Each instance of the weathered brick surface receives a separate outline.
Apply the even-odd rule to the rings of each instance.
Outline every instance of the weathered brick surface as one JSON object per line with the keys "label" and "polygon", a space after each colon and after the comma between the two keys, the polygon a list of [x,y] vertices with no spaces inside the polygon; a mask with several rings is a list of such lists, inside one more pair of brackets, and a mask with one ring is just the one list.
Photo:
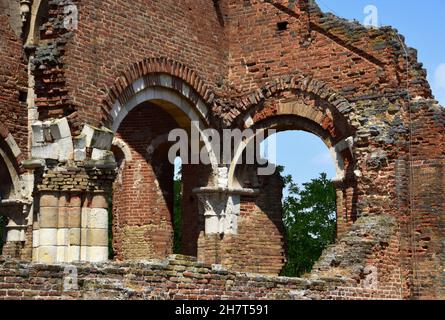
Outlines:
{"label": "weathered brick surface", "polygon": [[[237,273],[198,262],[195,259],[181,256],[171,256],[167,259],[142,263],[122,263],[91,265],[86,264],[74,265],[78,278],[71,282],[72,276],[69,272],[74,267],[61,265],[53,266],[15,262],[0,261],[0,299],[36,299],[47,300],[96,299],[129,300],[152,299],[162,300],[233,299],[253,300],[270,299],[290,300],[333,299],[395,299],[401,297],[395,293],[355,287],[352,280],[326,277],[322,280],[276,277],[243,273]],[[69,286],[70,283],[78,287]]]}
{"label": "weathered brick surface", "polygon": [[[402,280],[401,269],[392,267],[392,263],[399,258],[399,241],[394,218],[381,216],[359,219],[352,230],[348,232],[339,245],[328,248],[312,273],[304,278],[290,278],[267,276],[251,273],[232,272],[220,267],[197,262],[195,258],[180,256],[171,256],[167,259],[141,263],[120,263],[93,265],[77,264],[77,289],[66,292],[63,286],[70,275],[64,265],[56,266],[36,265],[0,260],[0,297],[7,298],[16,295],[22,299],[32,298],[37,299],[93,299],[260,299],[397,299],[406,298],[406,289],[401,286]],[[367,268],[370,264],[375,268]]]}
{"label": "weathered brick surface", "polygon": [[[305,8],[306,1],[292,2],[281,0],[271,2],[258,0],[246,1],[230,0],[228,4],[228,27],[231,56],[230,62],[231,72],[230,82],[234,89],[241,89],[241,93],[246,93],[284,74],[291,74],[298,70],[328,84],[332,88],[349,98],[386,93],[397,93],[406,80],[406,71],[403,65],[404,59],[402,46],[395,30],[391,28],[367,29],[357,23],[352,23],[329,14],[325,14],[315,7]],[[431,95],[430,91],[423,77],[424,73],[415,62],[415,52],[412,50],[410,58],[413,63],[410,78],[414,92],[424,95]],[[277,23],[288,22],[286,30],[279,30]]]}
{"label": "weathered brick surface", "polygon": [[7,138],[8,134],[12,134],[15,140],[22,152],[26,152],[28,143],[27,114],[27,110],[26,99],[23,101],[24,97],[26,98],[27,86],[27,82],[26,65],[20,39],[14,31],[10,23],[10,19],[7,15],[7,12],[3,12],[4,8],[0,8],[0,103],[0,134],[1,140]]}
{"label": "weathered brick surface", "polygon": [[[299,280],[254,278],[235,273],[223,274],[213,273],[191,261],[155,268],[146,280],[142,266],[121,264],[97,267],[104,273],[98,277],[95,267],[79,266],[86,285],[70,296],[62,293],[60,267],[19,265],[7,262],[1,264],[0,297],[18,297],[191,298],[290,298],[444,298],[444,289],[445,112],[432,98],[426,75],[413,49],[405,48],[402,37],[392,28],[369,29],[322,12],[307,1],[223,0],[141,1],[72,1],[79,10],[79,24],[77,30],[67,30],[63,24],[65,1],[50,0],[38,27],[39,39],[25,50],[32,58],[30,71],[35,81],[36,104],[41,120],[68,117],[73,138],[78,135],[85,124],[110,127],[114,105],[127,103],[137,95],[132,84],[141,77],[148,88],[162,87],[161,75],[169,74],[169,91],[181,96],[193,107],[202,102],[211,111],[201,119],[208,127],[271,128],[279,130],[304,130],[319,136],[331,149],[353,137],[353,144],[339,150],[339,163],[345,174],[336,182],[337,194],[338,242],[328,248],[310,276],[312,282],[303,288]],[[114,246],[119,260],[132,259],[164,258],[172,252],[172,166],[166,160],[168,148],[161,145],[150,158],[147,154],[148,145],[178,125],[178,113],[169,113],[142,105],[130,112],[117,131],[117,136],[129,147],[131,160],[124,162],[114,184]],[[260,194],[242,198],[238,236],[204,236],[204,219],[199,213],[199,204],[193,189],[211,184],[207,168],[184,166],[183,251],[205,262],[218,262],[240,271],[277,274],[285,260],[280,202],[281,186],[276,182],[255,186],[238,175],[242,187],[259,187]],[[19,35],[20,27],[5,16],[3,6],[0,12],[0,135],[5,140],[10,132],[24,154],[28,151],[27,110],[21,92],[26,86],[26,60]],[[108,191],[115,176],[113,171],[89,169],[81,162],[45,163],[45,168],[36,170],[36,191],[79,192]],[[30,247],[30,235],[24,243],[6,245],[6,251],[21,251]],[[333,286],[322,278],[340,276],[343,282]],[[10,147],[0,140],[0,148],[10,153]],[[169,274],[171,265],[178,265],[181,270]],[[200,271],[210,276],[186,276]],[[31,275],[25,282],[20,270]],[[117,280],[107,274],[118,274]]]}
{"label": "weathered brick surface", "polygon": [[[166,57],[184,64],[204,78],[207,85],[217,89],[222,77],[227,73],[227,66],[224,62],[228,54],[228,46],[226,36],[212,1],[137,1],[131,3],[114,1],[103,1],[100,3],[92,1],[75,1],[83,18],[79,22],[79,29],[72,40],[67,46],[64,59],[67,85],[70,97],[86,120],[96,123],[100,120],[101,106],[108,90],[113,86],[117,78],[132,65],[148,58]],[[206,17],[200,20],[195,17]]]}
{"label": "weathered brick surface", "polygon": [[[124,159],[114,186],[114,199],[113,203],[114,247],[118,260],[160,258],[172,253],[173,233],[172,217],[173,213],[173,174],[174,167],[167,161],[169,148],[172,144],[167,138],[169,132],[175,128],[179,128],[179,124],[165,111],[159,106],[154,104],[147,104],[136,108],[126,117],[117,134],[118,138],[126,142],[129,147],[131,159]],[[202,173],[202,167],[195,165],[183,165],[182,170],[183,192],[182,219],[183,223],[182,230],[183,237],[182,242],[183,251],[191,255],[196,255],[196,245],[199,232],[203,227],[198,218],[197,199],[193,194],[192,190],[199,186],[199,177]]]}
{"label": "weathered brick surface", "polygon": [[283,219],[283,212],[281,204],[283,185],[282,179],[277,175],[262,177],[261,182],[262,193],[257,197],[250,198],[246,197],[241,197],[241,213],[238,224],[239,231],[237,236],[227,237],[223,240],[222,251],[222,264],[230,267],[234,270],[255,273],[276,275],[280,273],[286,261]]}

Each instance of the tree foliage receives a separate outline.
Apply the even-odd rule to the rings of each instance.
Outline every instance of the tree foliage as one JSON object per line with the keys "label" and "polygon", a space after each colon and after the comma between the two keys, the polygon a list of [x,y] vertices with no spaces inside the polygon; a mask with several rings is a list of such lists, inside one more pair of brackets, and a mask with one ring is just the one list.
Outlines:
{"label": "tree foliage", "polygon": [[[310,271],[324,249],[335,240],[336,220],[335,212],[336,208],[336,195],[332,182],[328,179],[326,174],[322,173],[319,178],[315,179],[303,184],[302,189],[294,182],[291,176],[287,176],[283,178],[289,194],[283,201],[283,205],[284,213],[283,218],[286,231],[288,250],[288,261],[281,274],[287,276],[299,276]],[[280,168],[281,172],[284,168]]]}

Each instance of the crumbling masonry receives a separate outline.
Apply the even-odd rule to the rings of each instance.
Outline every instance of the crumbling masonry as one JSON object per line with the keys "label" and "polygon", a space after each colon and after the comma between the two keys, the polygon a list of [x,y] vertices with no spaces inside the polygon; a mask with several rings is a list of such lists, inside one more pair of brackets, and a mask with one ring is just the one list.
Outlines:
{"label": "crumbling masonry", "polygon": [[[357,299],[445,299],[445,110],[434,100],[421,63],[417,62],[416,51],[406,47],[401,36],[392,27],[370,29],[323,12],[309,0],[113,0],[0,0],[0,214],[7,217],[6,236],[0,266],[0,298],[91,298],[132,299],[153,298],[176,299],[186,298]],[[191,129],[198,122],[201,129],[245,128],[307,131],[319,136],[331,150],[337,169],[337,242],[326,250],[310,274],[301,279],[277,277],[286,260],[281,209],[282,182],[278,175],[257,176],[256,166],[237,165],[236,159],[228,166],[214,161],[209,165],[183,165],[183,198],[182,255],[172,255],[173,167],[168,160],[168,133],[175,128]],[[114,259],[109,261],[109,237],[112,232]],[[75,286],[65,287],[75,269]]]}

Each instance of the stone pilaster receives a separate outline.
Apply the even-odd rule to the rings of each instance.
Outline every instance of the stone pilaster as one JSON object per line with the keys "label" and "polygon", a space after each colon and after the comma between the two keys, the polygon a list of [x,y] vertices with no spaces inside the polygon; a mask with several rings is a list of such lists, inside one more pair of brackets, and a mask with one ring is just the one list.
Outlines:
{"label": "stone pilaster", "polygon": [[81,250],[80,255],[82,261],[97,262],[103,262],[108,260],[109,249],[108,248],[108,208],[107,197],[105,193],[90,193],[84,200],[82,208],[81,229]]}
{"label": "stone pilaster", "polygon": [[27,161],[28,169],[34,170],[36,187],[36,193],[39,198],[33,236],[33,261],[45,263],[66,263],[83,261],[88,262],[105,262],[108,258],[108,206],[107,199],[111,192],[111,187],[115,177],[116,164],[113,153],[110,151],[113,133],[105,128],[100,129],[85,125],[80,136],[72,136],[68,120],[63,118],[41,122],[37,121],[33,124],[32,149],[32,159]]}

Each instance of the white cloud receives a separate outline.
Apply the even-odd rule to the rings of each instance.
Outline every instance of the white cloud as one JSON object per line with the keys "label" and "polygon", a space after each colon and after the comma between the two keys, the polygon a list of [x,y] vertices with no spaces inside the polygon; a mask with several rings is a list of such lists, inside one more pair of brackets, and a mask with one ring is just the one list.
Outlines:
{"label": "white cloud", "polygon": [[443,63],[439,65],[435,71],[434,79],[435,85],[437,88],[441,89],[445,89],[445,63]]}
{"label": "white cloud", "polygon": [[328,150],[326,151],[321,153],[316,156],[312,159],[312,163],[315,165],[325,166],[329,165],[333,165],[333,160],[330,152]]}

